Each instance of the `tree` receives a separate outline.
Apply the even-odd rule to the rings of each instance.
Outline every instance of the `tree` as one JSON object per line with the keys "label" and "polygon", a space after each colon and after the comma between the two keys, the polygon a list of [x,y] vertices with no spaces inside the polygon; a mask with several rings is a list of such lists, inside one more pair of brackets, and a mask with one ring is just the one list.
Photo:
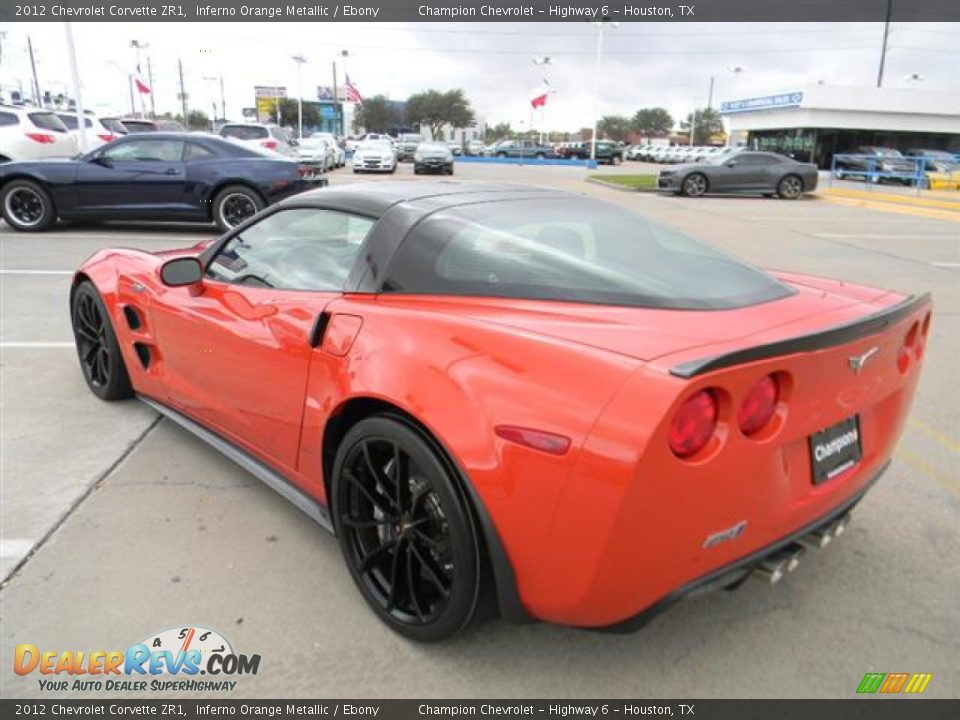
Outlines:
{"label": "tree", "polygon": [[674,120],[668,111],[661,107],[654,107],[652,108],[644,108],[637,111],[632,119],[632,125],[634,130],[642,135],[666,135],[670,133],[674,125]]}
{"label": "tree", "polygon": [[355,129],[362,127],[368,132],[388,133],[397,123],[398,118],[394,108],[386,97],[381,94],[363,100],[362,104],[356,108],[354,123]]}
{"label": "tree", "polygon": [[627,117],[621,116],[604,116],[598,123],[597,132],[598,138],[609,139],[617,141],[626,141],[631,129],[631,122]]}
{"label": "tree", "polygon": [[[284,124],[296,129],[298,118],[298,103],[296,99],[290,98],[284,98],[280,100],[280,111]],[[304,128],[313,127],[318,127],[321,121],[319,112],[316,106],[312,102],[304,101],[302,105],[302,123]]]}
{"label": "tree", "polygon": [[711,108],[701,108],[688,115],[686,120],[681,123],[681,129],[689,131],[693,124],[693,143],[699,145],[705,145],[709,143],[712,136],[723,131],[723,127],[720,115],[717,111]]}
{"label": "tree", "polygon": [[186,126],[188,130],[210,130],[210,119],[202,110],[189,110],[186,119]]}
{"label": "tree", "polygon": [[461,88],[444,92],[430,90],[412,95],[407,101],[406,112],[408,123],[428,126],[432,139],[439,139],[440,131],[444,125],[449,125],[454,128],[463,128],[469,126],[474,120],[474,114]]}
{"label": "tree", "polygon": [[511,137],[514,133],[509,123],[502,122],[492,126],[486,126],[484,137],[485,142],[490,143],[506,138]]}

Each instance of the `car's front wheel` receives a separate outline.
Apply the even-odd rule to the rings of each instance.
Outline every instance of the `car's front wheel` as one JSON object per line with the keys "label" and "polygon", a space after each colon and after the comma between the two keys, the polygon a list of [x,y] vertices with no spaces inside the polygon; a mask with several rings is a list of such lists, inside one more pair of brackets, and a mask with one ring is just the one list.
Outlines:
{"label": "car's front wheel", "polygon": [[83,375],[90,390],[99,398],[106,401],[123,399],[133,396],[133,391],[121,351],[106,308],[95,286],[90,281],[83,281],[74,289],[71,305],[71,317],[76,347]]}
{"label": "car's front wheel", "polygon": [[698,197],[704,195],[707,190],[707,181],[705,176],[701,173],[692,173],[684,178],[681,186],[683,194],[689,197]]}
{"label": "car's front wheel", "polygon": [[42,231],[53,225],[57,218],[55,207],[49,193],[39,184],[33,181],[25,179],[17,179],[5,184],[2,193],[2,214],[5,221],[13,228],[20,231]]}
{"label": "car's front wheel", "polygon": [[480,582],[478,544],[475,527],[448,463],[421,430],[393,415],[378,415],[360,421],[344,436],[335,458],[332,489],[333,515],[340,546],[355,583],[376,615],[395,631],[415,641],[430,642],[450,638],[467,626],[476,611]]}
{"label": "car's front wheel", "polygon": [[213,203],[213,218],[219,229],[224,232],[233,228],[250,218],[265,207],[265,203],[258,193],[250,188],[240,185],[232,185],[224,188],[215,197]]}
{"label": "car's front wheel", "polygon": [[799,199],[803,193],[803,182],[801,178],[795,175],[787,175],[779,181],[777,188],[777,193],[781,198],[793,200]]}

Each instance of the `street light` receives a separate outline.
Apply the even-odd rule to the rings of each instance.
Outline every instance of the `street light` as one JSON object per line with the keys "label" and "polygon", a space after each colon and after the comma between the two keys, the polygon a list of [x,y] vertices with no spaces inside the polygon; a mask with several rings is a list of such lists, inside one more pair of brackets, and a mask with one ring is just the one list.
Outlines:
{"label": "street light", "polygon": [[607,16],[603,20],[590,23],[598,28],[597,41],[597,48],[594,72],[595,77],[594,98],[594,113],[592,133],[591,160],[596,161],[596,153],[597,131],[599,119],[600,72],[602,59],[603,37],[605,27],[609,27],[612,29],[619,27],[619,23],[611,20]]}
{"label": "street light", "polygon": [[[535,56],[530,59],[536,67],[541,68],[543,84],[547,86],[547,90],[548,94],[552,92],[546,70],[552,66],[551,56]],[[547,105],[544,101],[541,112],[541,125],[546,127],[546,113]],[[539,144],[543,146],[543,129],[541,129],[539,139]]]}
{"label": "street light", "polygon": [[217,107],[216,96],[216,83],[218,78],[215,76],[202,76],[202,80],[213,83],[213,88],[211,91],[211,105],[212,109],[211,124],[211,131],[216,132]]}
{"label": "street light", "polygon": [[293,55],[292,60],[297,64],[297,83],[298,105],[298,139],[302,139],[302,101],[301,78],[301,68],[307,61],[306,57],[302,55]]}
{"label": "street light", "polygon": [[[134,39],[130,41],[130,46],[135,50],[136,60],[136,74],[142,79],[141,63],[140,56],[140,51],[149,48],[149,43]],[[138,87],[138,95],[140,95],[141,107],[141,111],[142,115],[146,115],[144,99]],[[152,92],[153,88],[151,86],[151,103],[152,101]]]}

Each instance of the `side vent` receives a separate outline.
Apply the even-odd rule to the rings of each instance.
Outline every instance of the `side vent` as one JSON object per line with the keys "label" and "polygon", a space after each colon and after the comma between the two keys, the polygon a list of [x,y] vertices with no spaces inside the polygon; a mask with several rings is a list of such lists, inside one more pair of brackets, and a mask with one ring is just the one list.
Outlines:
{"label": "side vent", "polygon": [[132,305],[124,305],[123,311],[127,324],[130,329],[135,331],[140,329],[142,326],[142,321],[139,313]]}
{"label": "side vent", "polygon": [[311,332],[310,339],[310,346],[314,348],[320,347],[322,343],[328,326],[330,321],[330,314],[324,310],[318,315]]}
{"label": "side vent", "polygon": [[142,366],[145,370],[149,369],[152,359],[150,349],[147,344],[135,341],[134,346],[135,351]]}

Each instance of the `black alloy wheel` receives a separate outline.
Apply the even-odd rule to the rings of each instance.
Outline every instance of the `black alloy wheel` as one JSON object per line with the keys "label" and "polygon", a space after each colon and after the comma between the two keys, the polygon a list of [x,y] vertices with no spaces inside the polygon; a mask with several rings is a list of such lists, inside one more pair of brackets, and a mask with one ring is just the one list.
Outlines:
{"label": "black alloy wheel", "polygon": [[40,231],[49,228],[56,220],[56,212],[51,198],[47,191],[38,183],[24,179],[16,179],[4,186],[2,193],[2,214],[7,223],[13,228],[20,231]]}
{"label": "black alloy wheel", "polygon": [[84,281],[78,285],[73,294],[71,312],[75,341],[82,372],[89,388],[100,399],[109,401],[131,397],[133,393],[129,378],[118,343],[105,306],[96,289],[90,282]]}
{"label": "black alloy wheel", "polygon": [[685,177],[681,184],[683,194],[689,197],[699,197],[706,193],[707,189],[707,181],[705,176],[701,173],[693,173]]}
{"label": "black alloy wheel", "polygon": [[215,198],[213,204],[213,218],[219,229],[224,232],[233,228],[252,217],[264,207],[265,203],[256,192],[249,188],[241,185],[231,185],[220,191]]}
{"label": "black alloy wheel", "polygon": [[377,415],[358,422],[347,434],[337,452],[333,477],[334,518],[340,545],[352,576],[368,604],[389,627],[412,640],[427,642],[443,640],[463,630],[475,613],[479,591],[478,546],[473,522],[447,464],[430,440],[404,420],[387,415]]}

